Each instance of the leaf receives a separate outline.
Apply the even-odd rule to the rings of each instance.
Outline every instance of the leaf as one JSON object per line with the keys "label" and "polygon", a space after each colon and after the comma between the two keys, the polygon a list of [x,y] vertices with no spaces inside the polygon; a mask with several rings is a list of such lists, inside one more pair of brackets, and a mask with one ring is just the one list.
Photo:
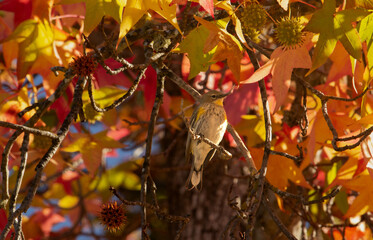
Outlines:
{"label": "leaf", "polygon": [[371,198],[373,194],[373,186],[372,184],[368,184],[366,183],[371,183],[372,180],[368,174],[360,174],[353,179],[349,181],[342,184],[345,187],[354,191],[360,192],[359,193],[359,194],[355,199],[351,205],[347,212],[344,216],[344,218],[346,218],[363,215],[364,214],[369,211],[373,211],[373,202]]}
{"label": "leaf", "polygon": [[31,217],[29,222],[36,223],[38,227],[39,226],[43,234],[43,237],[49,237],[53,226],[58,223],[66,221],[64,217],[59,214],[54,212],[55,211],[51,208],[44,208],[39,211],[38,211],[33,215]]}
{"label": "leaf", "polygon": [[126,6],[124,10],[123,17],[120,27],[119,40],[121,40],[128,32],[141,18],[145,14],[150,10],[153,10],[169,22],[180,32],[181,32],[177,22],[176,15],[176,10],[177,6],[175,5],[170,6],[171,0],[127,0]]}
{"label": "leaf", "polygon": [[359,33],[362,41],[366,41],[367,47],[367,55],[368,65],[371,77],[372,75],[373,77],[373,37],[372,39],[373,33],[373,13],[372,13],[361,21],[358,28],[359,28]]}
{"label": "leaf", "polygon": [[[266,177],[270,183],[281,190],[286,190],[289,185],[289,180],[298,185],[307,188],[312,189],[312,187],[307,183],[302,174],[302,169],[296,166],[293,161],[287,158],[277,155],[270,155],[268,162],[267,173]],[[256,148],[250,148],[249,150],[253,157],[257,169],[259,169],[261,166],[263,154],[263,150]]]}
{"label": "leaf", "polygon": [[[128,91],[112,86],[105,86],[107,87],[103,87],[98,90],[94,90],[93,92],[93,96],[97,105],[101,107],[102,108],[107,106],[111,104],[125,94]],[[90,101],[88,93],[88,91],[84,91],[83,94],[82,98],[84,102],[88,102]]]}
{"label": "leaf", "polygon": [[90,174],[93,176],[100,165],[102,161],[102,157],[104,153],[103,150],[106,148],[112,149],[115,148],[121,148],[125,146],[117,141],[107,136],[107,130],[91,135],[81,133],[71,134],[73,139],[72,143],[65,147],[60,150],[67,152],[80,152],[84,161],[86,167]]}
{"label": "leaf", "polygon": [[277,0],[278,3],[281,7],[282,8],[286,11],[288,10],[289,2],[289,0]]}
{"label": "leaf", "polygon": [[234,11],[230,1],[216,1],[215,3],[215,7],[217,8],[221,8],[225,10],[227,12],[231,19],[233,24],[234,24],[236,33],[238,38],[244,46],[248,48],[249,49],[251,49],[248,45],[245,38],[242,30],[242,26],[241,22],[239,18],[236,14],[236,11]]}
{"label": "leaf", "polygon": [[[98,177],[92,182],[91,187],[97,187],[97,191],[108,191],[109,187],[112,186],[116,188],[123,187],[129,190],[133,190],[138,191],[141,187],[141,181],[139,176],[134,173],[139,167],[142,163],[143,159],[128,161],[120,164],[115,167],[111,169],[106,171],[101,177]],[[98,186],[97,184],[98,181]]]}
{"label": "leaf", "polygon": [[333,232],[333,238],[331,238],[335,240],[352,239],[369,239],[369,237],[367,237],[367,230],[363,230],[362,232],[361,228],[357,227],[346,227],[343,232],[343,236],[342,234],[339,230],[333,229],[332,234]]}
{"label": "leaf", "polygon": [[122,20],[123,9],[126,4],[126,0],[62,0],[59,4],[70,4],[84,2],[86,6],[86,12],[84,22],[84,33],[87,34],[91,33],[94,29],[101,21],[102,17],[107,16],[112,16],[119,24]]}
{"label": "leaf", "polygon": [[320,35],[314,51],[312,67],[307,74],[309,74],[323,64],[332,53],[338,40],[340,40],[344,47],[349,53],[352,56],[357,59],[361,59],[361,54],[362,46],[357,31],[351,24],[352,22],[360,20],[369,14],[368,10],[360,9],[348,9],[335,13],[336,5],[336,0],[326,0],[322,8],[313,14],[313,15],[305,29],[306,30],[316,33],[320,33]]}
{"label": "leaf", "polygon": [[[58,55],[55,51],[53,45],[54,39],[54,35],[51,27],[49,23],[46,19],[42,20],[37,20],[32,19],[22,22],[15,30],[5,41],[13,41],[18,43],[17,71],[17,79],[23,79],[33,66],[37,66],[40,62],[44,62],[43,67],[54,66],[58,65],[58,59],[54,56]],[[4,49],[4,51],[14,51],[11,49]]]}
{"label": "leaf", "polygon": [[[252,109],[254,107],[258,105],[259,88],[257,84],[243,84],[230,95],[226,97],[225,101],[225,106],[227,106],[226,111],[227,116],[229,124],[235,125],[242,121],[242,115],[246,114],[248,109]],[[250,72],[254,71],[252,68]],[[247,65],[252,67],[251,64]]]}
{"label": "leaf", "polygon": [[215,62],[222,61],[227,59],[227,63],[233,74],[237,82],[240,80],[240,74],[242,54],[242,48],[239,42],[233,35],[229,34],[226,30],[211,22],[209,22],[199,17],[194,16],[196,20],[206,27],[210,32],[210,33],[205,43],[203,51],[206,53],[213,49],[217,46],[215,53],[212,58],[210,62]]}
{"label": "leaf", "polygon": [[347,75],[351,76],[352,74],[352,70],[351,65],[350,56],[347,52],[343,47],[343,45],[339,42],[338,42],[333,52],[330,56],[330,59],[333,63],[329,71],[329,73],[327,79],[327,83],[335,81],[337,81],[342,77]]}
{"label": "leaf", "polygon": [[[114,75],[112,75],[108,74],[106,70],[100,65],[96,68],[96,69],[93,75],[96,80],[99,87],[103,87],[108,85],[111,86],[122,86],[126,88],[130,88],[131,85],[132,87],[132,83],[128,77],[123,73],[122,72],[118,74]],[[106,65],[112,69],[116,69],[123,66],[122,64],[118,62],[111,58],[104,60],[105,65]]]}
{"label": "leaf", "polygon": [[17,26],[24,21],[30,18],[31,16],[32,8],[32,4],[31,0],[3,0],[0,4],[0,10],[8,11],[14,13],[14,25]]}
{"label": "leaf", "polygon": [[214,0],[199,0],[199,3],[202,7],[207,12],[214,18]]}
{"label": "leaf", "polygon": [[173,52],[180,53],[187,53],[187,57],[189,58],[190,62],[190,70],[189,74],[188,79],[189,80],[197,75],[198,73],[206,71],[210,65],[210,61],[216,49],[213,49],[206,53],[203,52],[204,46],[209,34],[208,28],[202,25],[192,30],[180,44],[178,47],[173,50]]}
{"label": "leaf", "polygon": [[66,195],[58,201],[58,206],[62,208],[71,208],[75,206],[76,206],[76,205],[79,201],[79,197],[70,195]]}
{"label": "leaf", "polygon": [[245,142],[248,147],[254,147],[259,145],[260,144],[264,143],[265,139],[265,124],[262,116],[250,115],[241,115],[242,119],[235,127],[235,128],[240,135],[241,136],[246,136],[246,142]]}
{"label": "leaf", "polygon": [[354,0],[356,7],[359,7],[367,9],[373,9],[373,1],[371,0]]}
{"label": "leaf", "polygon": [[[6,224],[8,221],[7,215],[5,210],[4,209],[0,209],[0,231],[1,231],[5,228]],[[11,239],[10,236],[15,232],[13,231],[15,230],[11,229],[5,238],[6,239]]]}
{"label": "leaf", "polygon": [[304,45],[293,49],[285,49],[280,47],[276,49],[272,54],[270,60],[256,71],[254,73],[250,78],[246,80],[241,82],[241,84],[252,83],[259,81],[269,74],[272,74],[272,85],[276,100],[276,105],[273,112],[277,112],[279,108],[284,102],[286,100],[288,91],[290,86],[292,72],[294,68],[310,68],[312,63],[307,49]]}
{"label": "leaf", "polygon": [[368,137],[361,142],[361,150],[364,160],[366,169],[368,169],[369,174],[373,181],[373,134],[371,133]]}

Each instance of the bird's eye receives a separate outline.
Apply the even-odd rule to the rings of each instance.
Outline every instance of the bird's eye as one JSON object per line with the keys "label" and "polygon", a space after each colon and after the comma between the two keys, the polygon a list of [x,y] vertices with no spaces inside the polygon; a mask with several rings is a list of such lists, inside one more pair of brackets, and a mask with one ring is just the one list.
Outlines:
{"label": "bird's eye", "polygon": [[215,99],[218,97],[215,95],[211,95],[212,98]]}

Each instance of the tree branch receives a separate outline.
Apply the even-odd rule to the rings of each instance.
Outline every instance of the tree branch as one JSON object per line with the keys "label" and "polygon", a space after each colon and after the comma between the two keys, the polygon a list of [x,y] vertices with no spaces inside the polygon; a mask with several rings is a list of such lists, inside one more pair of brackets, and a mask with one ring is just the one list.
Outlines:
{"label": "tree branch", "polygon": [[165,76],[163,72],[157,68],[157,90],[155,100],[152,111],[150,119],[150,123],[148,127],[148,131],[146,143],[146,148],[145,152],[144,161],[141,174],[141,194],[140,198],[142,205],[141,219],[142,235],[142,240],[148,239],[149,238],[146,233],[147,223],[147,214],[146,207],[147,199],[146,201],[147,195],[147,183],[149,178],[150,170],[150,158],[152,146],[154,128],[155,128],[156,121],[160,107],[163,101]]}

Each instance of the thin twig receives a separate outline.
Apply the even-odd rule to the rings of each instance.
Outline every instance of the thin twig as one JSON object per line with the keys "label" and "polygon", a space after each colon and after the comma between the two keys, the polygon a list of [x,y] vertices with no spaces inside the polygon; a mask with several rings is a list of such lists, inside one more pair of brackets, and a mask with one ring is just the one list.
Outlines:
{"label": "thin twig", "polygon": [[57,135],[48,131],[38,129],[24,126],[25,125],[20,125],[12,123],[1,121],[0,122],[0,126],[4,127],[18,130],[23,132],[35,134],[35,135],[48,137],[52,139],[57,139],[58,137]]}
{"label": "thin twig", "polygon": [[273,211],[270,205],[269,204],[269,200],[265,197],[263,197],[262,202],[265,208],[270,215],[273,220],[282,232],[288,239],[293,240],[297,240],[297,239],[292,233],[288,231],[286,227],[276,215]]}
{"label": "thin twig", "polygon": [[[252,232],[255,225],[255,220],[257,211],[259,207],[263,193],[263,191],[265,180],[265,176],[267,171],[267,167],[269,156],[271,152],[272,130],[271,116],[270,115],[265,84],[263,79],[258,82],[260,90],[263,108],[263,113],[265,125],[266,135],[265,139],[264,152],[262,163],[259,173],[258,186],[257,191],[255,195],[255,202],[253,199],[249,202],[253,204],[249,208],[249,217],[250,215],[249,224],[251,227],[249,234],[249,236],[252,236]],[[259,64],[253,52],[247,49],[247,52],[255,70],[259,69]]]}
{"label": "thin twig", "polygon": [[109,190],[124,204],[130,206],[142,206],[140,207],[146,206],[146,208],[151,210],[155,212],[157,215],[162,216],[162,218],[172,223],[175,222],[181,221],[182,222],[188,223],[190,220],[190,218],[186,217],[170,215],[171,214],[166,213],[159,208],[153,205],[148,203],[144,203],[140,201],[129,201],[120,196],[117,191],[114,187],[110,187]]}
{"label": "thin twig", "polygon": [[[77,82],[75,88],[72,104],[71,110],[65,119],[57,133],[58,138],[52,140],[52,146],[49,148],[36,167],[36,173],[33,179],[29,185],[28,193],[17,210],[8,216],[8,222],[1,233],[0,240],[4,240],[11,228],[13,224],[15,219],[17,218],[30,207],[33,198],[34,198],[42,176],[44,168],[57,151],[60,145],[67,134],[70,126],[73,121],[76,117],[78,111],[81,106],[79,104],[81,101],[82,94],[87,81],[86,77],[80,77]],[[19,131],[18,129],[16,133]]]}
{"label": "thin twig", "polygon": [[[9,198],[9,174],[8,165],[10,152],[12,147],[14,143],[18,137],[23,132],[20,130],[16,130],[10,138],[7,143],[3,151],[2,156],[1,170],[2,174],[2,194],[1,199],[0,208],[5,208],[6,205]],[[24,125],[26,127],[32,127],[43,115],[47,110],[65,91],[68,86],[72,80],[72,74],[70,70],[65,73],[65,77],[58,86],[55,92],[44,101],[36,112]]]}
{"label": "thin twig", "polygon": [[157,74],[157,90],[153,107],[150,119],[150,123],[148,127],[148,131],[146,143],[146,147],[143,165],[141,175],[141,194],[140,198],[142,205],[141,219],[142,235],[142,240],[144,240],[148,238],[147,234],[145,230],[147,226],[147,213],[146,209],[147,205],[146,206],[147,200],[147,183],[149,178],[150,170],[149,171],[150,165],[150,158],[152,146],[153,136],[155,125],[159,110],[163,100],[165,75],[161,72]]}
{"label": "thin twig", "polygon": [[88,84],[88,91],[91,104],[95,111],[100,112],[105,112],[118,106],[124,102],[131,96],[132,96],[135,91],[137,88],[140,81],[143,77],[145,73],[146,69],[143,69],[140,73],[137,78],[134,82],[133,84],[123,96],[116,100],[110,105],[106,107],[102,108],[98,107],[97,104],[94,99],[93,92],[93,88],[92,79],[89,79]]}
{"label": "thin twig", "polygon": [[14,212],[16,206],[16,202],[21,186],[24,174],[26,167],[28,155],[29,135],[27,132],[24,136],[22,144],[21,149],[20,148],[21,154],[20,165],[18,170],[16,182],[13,193],[12,194],[9,201],[9,214],[15,213]]}

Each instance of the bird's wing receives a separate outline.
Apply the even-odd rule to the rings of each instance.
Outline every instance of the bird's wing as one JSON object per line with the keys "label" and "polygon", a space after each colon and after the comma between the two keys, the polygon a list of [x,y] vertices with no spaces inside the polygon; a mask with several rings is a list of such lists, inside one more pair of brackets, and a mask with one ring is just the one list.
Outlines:
{"label": "bird's wing", "polygon": [[[190,160],[191,155],[191,151],[190,146],[191,148],[192,134],[188,131],[188,135],[186,144],[185,157],[187,162],[191,161]],[[195,124],[198,111],[198,106],[193,112],[191,117],[190,120],[189,126],[195,131]]]}

